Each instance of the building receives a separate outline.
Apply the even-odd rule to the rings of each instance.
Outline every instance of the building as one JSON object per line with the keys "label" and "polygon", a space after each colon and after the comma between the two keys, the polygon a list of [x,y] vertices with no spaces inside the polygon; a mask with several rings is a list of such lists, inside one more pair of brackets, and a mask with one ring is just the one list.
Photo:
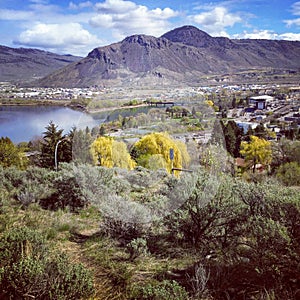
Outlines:
{"label": "building", "polygon": [[261,95],[259,96],[254,96],[249,99],[249,104],[250,106],[256,108],[254,109],[259,109],[261,110],[266,109],[267,105],[268,105],[275,99],[271,96],[267,95]]}

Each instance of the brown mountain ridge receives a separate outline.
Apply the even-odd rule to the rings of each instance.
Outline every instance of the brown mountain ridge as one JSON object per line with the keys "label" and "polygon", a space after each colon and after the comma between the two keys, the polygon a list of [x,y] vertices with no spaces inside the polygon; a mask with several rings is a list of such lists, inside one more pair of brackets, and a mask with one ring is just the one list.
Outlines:
{"label": "brown mountain ridge", "polygon": [[[161,84],[165,85],[188,84],[197,84],[211,77],[215,78],[227,74],[228,78],[232,77],[239,81],[246,74],[265,71],[278,73],[287,71],[298,74],[300,66],[300,41],[270,40],[256,40],[248,39],[240,40],[221,37],[213,37],[193,26],[184,26],[170,31],[158,38],[145,35],[135,35],[126,37],[123,41],[102,47],[96,48],[90,52],[88,56],[63,68],[36,82],[38,86],[53,87],[77,87],[123,85],[154,85]],[[244,74],[238,77],[234,74]]]}
{"label": "brown mountain ridge", "polygon": [[0,46],[0,81],[7,81],[15,83],[26,82],[31,81],[35,79],[43,77],[54,71],[63,67],[71,63],[83,59],[80,57],[69,55],[61,55],[49,52],[36,49],[28,48],[13,48],[4,46]]}

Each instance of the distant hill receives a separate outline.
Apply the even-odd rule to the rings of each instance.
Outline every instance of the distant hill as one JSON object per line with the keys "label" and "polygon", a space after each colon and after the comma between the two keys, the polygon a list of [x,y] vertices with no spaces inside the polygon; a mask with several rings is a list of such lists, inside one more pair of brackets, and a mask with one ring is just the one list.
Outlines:
{"label": "distant hill", "polygon": [[73,62],[81,59],[83,57],[78,57],[70,55],[60,55],[36,49],[24,48],[12,48],[4,46],[0,46],[0,81],[19,82],[29,82],[45,76],[56,70],[61,68]]}
{"label": "distant hill", "polygon": [[184,26],[168,32],[159,38],[145,35],[135,35],[127,37],[122,41],[108,46],[96,48],[90,52],[88,56],[53,73],[35,83],[41,86],[85,87],[94,85],[103,86],[115,84],[122,85],[136,85],[158,84],[171,85],[180,83],[185,84],[193,84],[203,82],[221,80],[241,82],[256,79],[262,76],[273,78],[282,78],[286,79],[284,74],[298,74],[300,66],[300,42],[277,40],[237,40],[220,37],[213,37],[193,26]]}

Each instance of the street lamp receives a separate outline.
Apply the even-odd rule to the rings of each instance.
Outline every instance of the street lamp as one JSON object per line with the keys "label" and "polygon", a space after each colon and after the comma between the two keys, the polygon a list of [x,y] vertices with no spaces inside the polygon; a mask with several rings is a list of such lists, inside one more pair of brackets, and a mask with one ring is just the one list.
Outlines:
{"label": "street lamp", "polygon": [[68,139],[70,138],[66,137],[60,140],[56,143],[54,156],[55,162],[55,169],[57,172],[58,168],[58,157],[57,159],[58,146],[61,142],[65,140],[70,140]]}

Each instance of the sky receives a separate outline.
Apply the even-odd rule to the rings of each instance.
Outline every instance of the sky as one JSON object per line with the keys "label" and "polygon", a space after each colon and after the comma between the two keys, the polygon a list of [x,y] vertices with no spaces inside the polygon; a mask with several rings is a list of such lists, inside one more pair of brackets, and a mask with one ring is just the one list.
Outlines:
{"label": "sky", "polygon": [[207,1],[187,0],[132,0],[128,1],[122,0],[92,0],[86,1],[74,0],[70,1],[64,0],[0,0],[0,45],[16,48],[22,47],[31,48],[36,48],[60,54],[69,54],[85,56],[94,48],[121,41],[127,36],[135,34],[145,34],[158,37],[170,30],[185,25],[193,25],[213,36],[223,36],[231,38],[247,38],[296,40],[300,42],[300,1],[286,0],[226,0],[222,1],[216,0]]}

